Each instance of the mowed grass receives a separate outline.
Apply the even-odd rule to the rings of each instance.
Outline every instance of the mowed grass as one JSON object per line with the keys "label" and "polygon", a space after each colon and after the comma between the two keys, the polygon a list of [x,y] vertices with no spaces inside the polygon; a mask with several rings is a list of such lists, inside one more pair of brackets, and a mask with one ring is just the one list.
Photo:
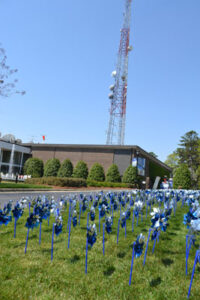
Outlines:
{"label": "mowed grass", "polygon": [[[0,226],[0,299],[41,299],[67,299],[71,300],[78,299],[104,299],[143,300],[155,299],[162,300],[169,299],[178,300],[186,299],[195,255],[196,247],[191,250],[188,267],[189,275],[185,276],[185,238],[187,230],[182,223],[183,215],[188,209],[187,207],[181,208],[179,203],[175,218],[171,215],[170,224],[166,233],[161,232],[160,241],[156,245],[154,255],[152,253],[153,242],[150,241],[145,267],[143,267],[144,252],[140,258],[134,260],[132,283],[129,287],[129,279],[132,251],[132,244],[136,239],[137,235],[142,232],[147,237],[150,224],[150,218],[144,219],[136,228],[136,222],[132,233],[131,219],[127,223],[127,235],[125,239],[124,230],[120,228],[119,244],[116,243],[118,214],[114,218],[113,232],[109,235],[105,233],[105,257],[102,252],[102,225],[100,234],[98,233],[97,241],[88,252],[88,274],[85,275],[86,214],[81,217],[81,225],[71,229],[70,249],[67,249],[68,238],[67,229],[67,222],[68,210],[63,212],[64,223],[63,232],[55,238],[54,247],[54,257],[51,263],[51,242],[53,218],[51,216],[49,228],[45,219],[42,224],[42,242],[39,246],[39,227],[30,232],[27,251],[24,255],[24,251],[27,229],[24,227],[28,211],[17,221],[17,237],[13,239],[14,221],[7,226]],[[191,293],[191,299],[200,299],[200,269],[197,265]],[[98,229],[98,221],[96,223]]]}
{"label": "mowed grass", "polygon": [[3,189],[8,188],[17,189],[21,188],[30,189],[51,189],[53,188],[48,186],[42,185],[37,185],[22,183],[21,183],[4,182],[0,183],[0,190]]}

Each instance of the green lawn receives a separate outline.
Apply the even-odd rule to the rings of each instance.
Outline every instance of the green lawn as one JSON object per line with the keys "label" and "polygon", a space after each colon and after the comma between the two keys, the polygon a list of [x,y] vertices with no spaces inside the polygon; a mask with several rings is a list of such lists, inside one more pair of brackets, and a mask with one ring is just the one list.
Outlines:
{"label": "green lawn", "polygon": [[[67,249],[67,211],[63,212],[64,221],[63,232],[60,236],[55,237],[53,262],[51,262],[51,239],[53,216],[50,220],[50,227],[45,220],[42,225],[42,243],[39,247],[39,227],[30,232],[27,253],[24,255],[24,249],[27,230],[24,226],[27,216],[27,211],[17,223],[17,239],[13,238],[14,221],[7,226],[0,226],[0,299],[35,299],[43,300],[64,299],[70,300],[95,299],[151,300],[181,300],[186,299],[195,255],[196,248],[192,248],[189,259],[188,276],[185,275],[185,237],[187,230],[182,223],[183,215],[189,208],[178,208],[176,217],[172,216],[166,233],[162,232],[154,254],[151,253],[153,244],[150,240],[145,268],[143,266],[144,251],[140,258],[134,260],[132,284],[128,286],[132,251],[132,242],[136,240],[137,235],[142,232],[147,237],[150,221],[149,217],[136,227],[133,234],[131,230],[131,219],[127,224],[127,237],[124,236],[124,231],[120,227],[119,245],[116,244],[117,226],[117,218],[114,218],[113,231],[111,235],[106,234],[105,251],[105,258],[102,253],[102,231],[93,247],[88,253],[88,274],[85,276],[85,260],[86,212],[81,219],[81,227],[72,228],[71,236],[70,249]],[[200,267],[197,266],[192,288],[190,299],[200,299]],[[99,223],[96,221],[97,229]]]}
{"label": "green lawn", "polygon": [[1,182],[0,185],[0,190],[4,188],[9,188],[16,189],[20,188],[33,189],[50,189],[53,188],[48,186],[42,185],[37,185],[22,183],[17,183],[17,184],[13,182]]}

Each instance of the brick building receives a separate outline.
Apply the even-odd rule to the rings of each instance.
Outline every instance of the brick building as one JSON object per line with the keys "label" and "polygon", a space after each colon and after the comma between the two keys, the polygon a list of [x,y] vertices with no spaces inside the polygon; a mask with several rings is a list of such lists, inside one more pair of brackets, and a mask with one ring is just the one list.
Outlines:
{"label": "brick building", "polygon": [[[158,168],[162,168],[163,172],[167,174],[171,173],[171,168],[145,151],[141,148],[137,146],[130,146],[108,145],[81,145],[59,144],[41,144],[29,143],[22,145],[31,149],[32,156],[42,159],[44,163],[49,159],[54,158],[58,158],[61,163],[66,159],[70,159],[75,166],[80,159],[87,163],[89,170],[95,162],[99,163],[104,167],[105,173],[110,165],[114,163],[117,164],[121,175],[123,175],[124,172],[129,165],[137,166],[138,170],[138,174],[142,176],[149,183],[149,177],[152,177],[150,173],[151,173],[150,165],[153,165]],[[162,175],[160,174],[156,174],[157,176]],[[152,181],[156,178],[151,178]]]}

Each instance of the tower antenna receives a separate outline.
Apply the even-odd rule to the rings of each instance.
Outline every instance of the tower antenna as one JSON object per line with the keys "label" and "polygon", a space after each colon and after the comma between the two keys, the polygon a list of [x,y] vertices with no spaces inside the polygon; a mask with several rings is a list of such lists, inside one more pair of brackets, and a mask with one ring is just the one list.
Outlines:
{"label": "tower antenna", "polygon": [[121,30],[121,36],[118,54],[118,58],[117,63],[116,70],[112,72],[112,77],[113,75],[115,81],[113,85],[110,86],[110,91],[109,98],[111,103],[109,124],[108,127],[106,143],[108,145],[116,144],[120,145],[124,145],[125,126],[126,118],[126,109],[127,91],[128,69],[128,59],[129,53],[133,48],[129,45],[130,33],[131,9],[132,0],[125,0],[125,6],[124,21],[123,26]]}

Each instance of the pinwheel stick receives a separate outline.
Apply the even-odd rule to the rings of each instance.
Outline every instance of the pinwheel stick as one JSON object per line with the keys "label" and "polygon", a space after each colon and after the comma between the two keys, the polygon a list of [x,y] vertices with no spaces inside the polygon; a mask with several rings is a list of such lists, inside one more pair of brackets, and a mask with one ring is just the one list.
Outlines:
{"label": "pinwheel stick", "polygon": [[119,232],[120,224],[120,220],[119,218],[118,223],[117,236],[117,243],[118,245],[119,236]]}
{"label": "pinwheel stick", "polygon": [[125,236],[126,238],[126,233],[127,225],[127,221],[125,217]]}
{"label": "pinwheel stick", "polygon": [[133,211],[132,224],[132,233],[134,230],[134,209]]}
{"label": "pinwheel stick", "polygon": [[26,254],[28,243],[29,232],[29,228],[28,227],[26,240],[25,250],[25,254]]}
{"label": "pinwheel stick", "polygon": [[85,264],[85,274],[87,274],[87,265],[88,251],[88,239],[86,235],[86,251]]}
{"label": "pinwheel stick", "polygon": [[40,222],[39,235],[39,246],[41,243],[41,232],[42,222]]}
{"label": "pinwheel stick", "polygon": [[144,258],[143,265],[145,265],[147,252],[148,250],[149,239],[150,237],[151,229],[150,227],[147,241],[145,252]]}
{"label": "pinwheel stick", "polygon": [[68,222],[67,227],[67,232],[69,230],[69,226],[71,215],[71,202],[69,208]]}
{"label": "pinwheel stick", "polygon": [[101,223],[100,225],[101,220],[100,211],[99,209],[99,234],[101,229]]}
{"label": "pinwheel stick", "polygon": [[157,239],[157,235],[154,241],[153,249],[152,250],[152,255],[154,252]]}
{"label": "pinwheel stick", "polygon": [[81,202],[79,205],[79,226],[80,224],[80,220],[82,207]]}
{"label": "pinwheel stick", "polygon": [[16,228],[17,222],[17,218],[15,218],[14,227],[14,238],[16,238]]}
{"label": "pinwheel stick", "polygon": [[52,238],[51,251],[51,262],[53,259],[53,252],[54,238],[54,229],[55,225],[53,222],[52,233]]}
{"label": "pinwheel stick", "polygon": [[103,257],[105,254],[105,223],[103,223]]}
{"label": "pinwheel stick", "polygon": [[87,228],[89,224],[89,213],[88,211],[87,218]]}
{"label": "pinwheel stick", "polygon": [[138,212],[137,218],[137,222],[136,226],[138,226],[139,217],[139,213]]}
{"label": "pinwheel stick", "polygon": [[70,216],[69,222],[69,226],[68,239],[68,250],[70,246],[70,241],[71,227],[71,218]]}
{"label": "pinwheel stick", "polygon": [[129,281],[129,285],[131,285],[132,275],[133,266],[134,260],[134,251],[135,241],[133,244],[132,257],[131,265],[130,274]]}
{"label": "pinwheel stick", "polygon": [[146,217],[147,219],[148,209],[148,205],[146,205]]}
{"label": "pinwheel stick", "polygon": [[195,269],[196,265],[199,260],[200,252],[198,249],[195,256],[195,258],[193,267],[192,276],[191,274],[191,279],[189,288],[187,298],[189,298],[192,286],[193,279],[195,271]]}
{"label": "pinwheel stick", "polygon": [[[190,251],[192,244],[192,236],[187,235],[186,238],[186,276],[188,273],[188,260]],[[189,246],[188,243],[188,237],[189,239]]]}

